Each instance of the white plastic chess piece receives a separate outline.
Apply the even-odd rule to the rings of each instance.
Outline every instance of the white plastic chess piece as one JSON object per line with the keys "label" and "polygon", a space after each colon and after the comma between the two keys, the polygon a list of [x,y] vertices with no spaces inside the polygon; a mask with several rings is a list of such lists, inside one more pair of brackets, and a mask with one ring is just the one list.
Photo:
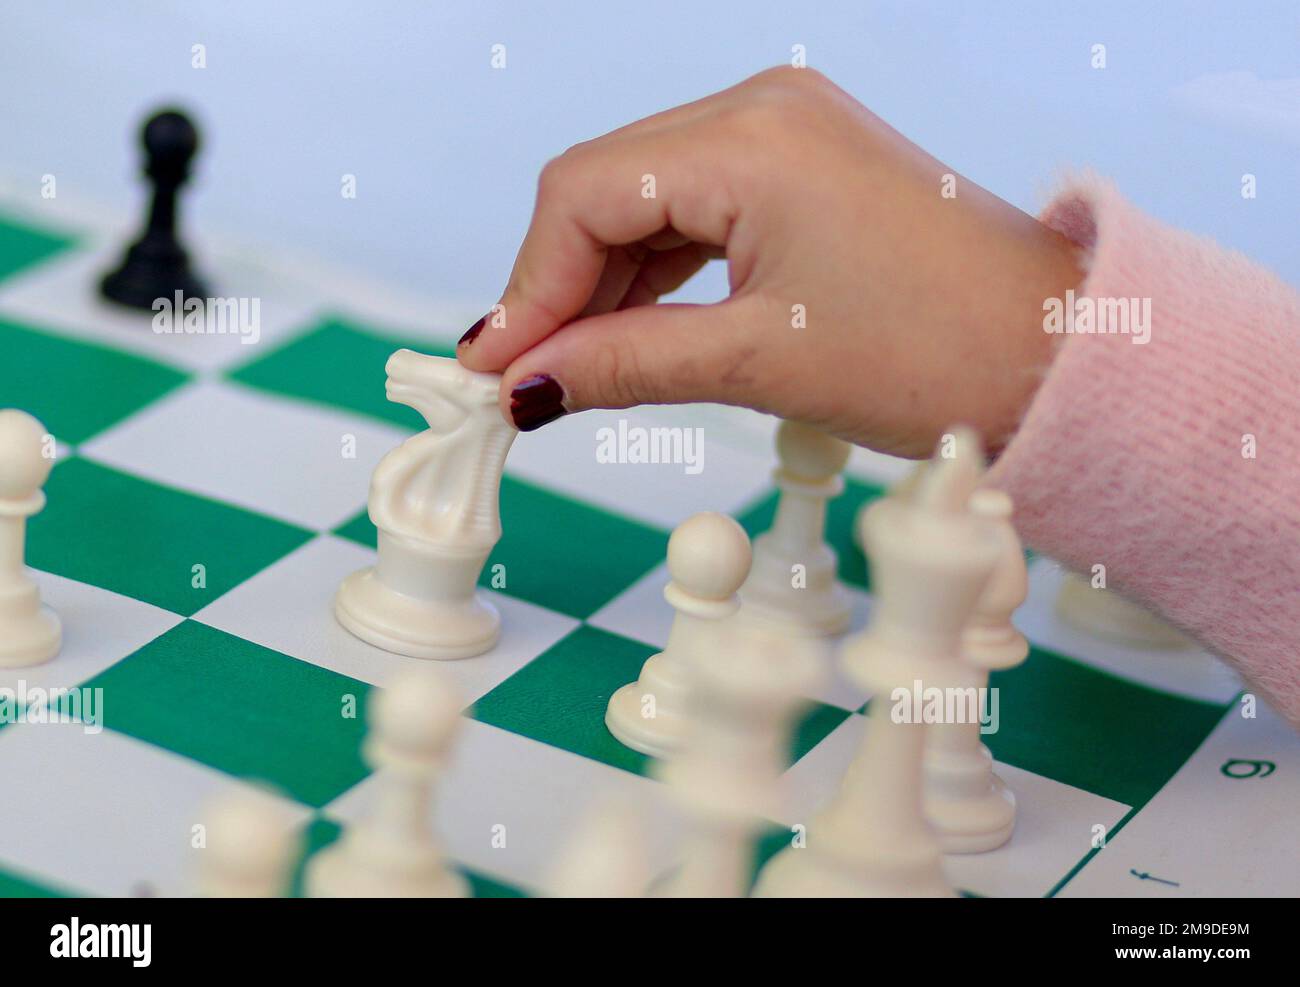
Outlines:
{"label": "white plastic chess piece", "polygon": [[877,602],[869,629],[845,642],[842,661],[849,676],[873,695],[859,751],[847,771],[839,792],[808,826],[807,847],[782,850],[762,871],[755,894],[767,897],[869,897],[952,896],[943,872],[941,847],[923,814],[923,758],[927,727],[920,711],[906,701],[920,692],[954,683],[964,630],[999,557],[1000,544],[985,520],[973,517],[965,508],[983,469],[978,441],[965,429],[954,433],[953,456],[934,459],[911,499],[882,497],[865,513],[863,539],[871,562]]}
{"label": "white plastic chess piece", "polygon": [[612,801],[595,806],[581,820],[573,837],[557,858],[544,885],[553,897],[572,898],[628,898],[645,896],[653,877],[646,853],[646,836],[640,819],[631,805]]}
{"label": "white plastic chess piece", "polygon": [[[1013,832],[1016,815],[1016,797],[993,770],[993,757],[981,740],[981,721],[970,714],[964,720],[931,724],[926,751],[926,814],[946,853],[979,853],[1003,846]],[[1012,523],[1012,500],[1000,490],[977,490],[969,501],[972,514],[989,521],[1001,545],[999,560],[962,635],[962,677],[955,684],[969,696],[984,697],[991,671],[1011,668],[1026,660],[1029,648],[1025,637],[1013,626],[1011,617],[1027,596],[1028,580],[1023,547]]]}
{"label": "white plastic chess piece", "polygon": [[669,541],[666,559],[671,579],[663,593],[676,612],[665,651],[648,658],[637,681],[619,688],[609,700],[605,722],[612,735],[629,747],[655,757],[665,757],[681,748],[687,692],[686,670],[689,658],[707,638],[708,624],[734,615],[740,606],[737,591],[749,570],[752,550],[746,532],[734,519],[716,512],[701,512],[689,518],[675,529]]}
{"label": "white plastic chess piece", "polygon": [[777,621],[796,631],[815,636],[834,636],[846,630],[851,618],[851,600],[837,579],[837,553],[825,542],[826,503],[843,492],[844,482],[840,474],[850,455],[851,445],[818,429],[792,421],[782,421],[775,436],[780,466],[773,473],[780,495],[772,527],[754,540],[752,569],[740,592],[745,612]]}
{"label": "white plastic chess piece", "polygon": [[680,868],[657,893],[664,896],[721,898],[746,896],[749,889],[755,841],[765,818],[777,817],[779,781],[788,761],[792,723],[823,675],[821,652],[807,639],[791,639],[769,624],[731,619],[709,628],[716,643],[710,654],[693,653],[688,670],[689,693],[684,747],[673,759],[661,763],[658,772],[691,821]]}
{"label": "white plastic chess piece", "polygon": [[31,666],[50,660],[59,652],[62,640],[60,619],[49,608],[42,605],[38,586],[26,572],[24,564],[26,526],[28,518],[40,511],[46,503],[42,488],[53,466],[53,458],[45,452],[50,438],[43,425],[30,415],[20,410],[0,410],[0,668]]}
{"label": "white plastic chess piece", "polygon": [[461,701],[453,688],[432,668],[410,670],[370,700],[368,735],[363,749],[367,762],[374,770],[375,802],[364,817],[346,828],[340,840],[311,859],[306,875],[306,890],[311,897],[465,897],[469,892],[467,880],[449,866],[432,828],[431,809],[435,784],[443,771],[460,721]]}
{"label": "white plastic chess piece", "polygon": [[198,894],[204,897],[239,898],[271,898],[288,896],[292,868],[301,849],[301,840],[287,808],[264,791],[241,787],[220,796],[203,814],[206,836],[205,845],[198,853]]}
{"label": "white plastic chess piece", "polygon": [[1147,650],[1175,650],[1191,648],[1195,644],[1187,635],[1149,611],[1108,588],[1095,588],[1088,579],[1076,573],[1068,572],[1064,576],[1056,603],[1056,609],[1059,616],[1077,629],[1131,647]]}
{"label": "white plastic chess piece", "polygon": [[369,513],[378,530],[378,564],[348,576],[338,591],[334,609],[340,623],[359,638],[385,650],[417,658],[454,659],[481,654],[496,644],[501,620],[494,606],[475,587],[491,550],[501,536],[499,489],[505,459],[517,432],[503,420],[497,406],[500,376],[467,371],[455,359],[434,357],[400,349],[387,361],[387,397],[420,411],[430,426],[387,454],[375,470],[370,486]]}
{"label": "white plastic chess piece", "polygon": [[[915,463],[908,473],[892,485],[886,492],[886,496],[909,500],[914,496],[929,465],[929,460],[922,460]],[[861,549],[865,551],[861,537],[864,530],[864,517],[874,501],[868,501],[861,506],[855,519],[852,535],[855,543]]]}

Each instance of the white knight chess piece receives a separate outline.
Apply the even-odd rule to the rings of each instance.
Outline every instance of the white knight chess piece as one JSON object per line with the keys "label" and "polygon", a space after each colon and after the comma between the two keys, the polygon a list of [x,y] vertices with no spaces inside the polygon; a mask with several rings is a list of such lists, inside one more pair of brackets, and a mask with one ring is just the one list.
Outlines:
{"label": "white knight chess piece", "polygon": [[387,399],[412,407],[423,415],[430,428],[412,437],[387,454],[374,471],[370,485],[369,514],[378,530],[378,564],[347,577],[336,596],[335,611],[340,623],[359,638],[385,650],[417,658],[452,659],[474,656],[492,648],[500,633],[500,614],[476,589],[477,580],[500,535],[499,489],[505,458],[518,431],[505,422],[496,407],[500,376],[469,371],[454,360],[401,350],[391,356],[387,364]]}

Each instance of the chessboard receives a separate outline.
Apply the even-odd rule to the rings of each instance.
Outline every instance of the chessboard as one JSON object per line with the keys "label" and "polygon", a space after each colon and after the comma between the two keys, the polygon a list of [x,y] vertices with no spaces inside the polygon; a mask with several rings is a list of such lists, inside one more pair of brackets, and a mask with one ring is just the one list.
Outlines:
{"label": "chessboard", "polygon": [[[119,256],[132,226],[122,215],[29,194],[0,200],[0,405],[33,413],[59,442],[44,509],[29,522],[27,560],[64,629],[63,652],[44,666],[0,671],[0,687],[23,697],[58,688],[91,690],[102,698],[94,718],[0,724],[0,777],[14,796],[0,819],[0,895],[136,896],[193,894],[192,834],[203,805],[235,786],[270,785],[302,828],[305,863],[367,809],[375,789],[361,753],[366,696],[415,662],[368,646],[337,625],[330,602],[342,578],[374,560],[375,531],[365,512],[370,472],[385,453],[423,424],[412,410],[385,400],[385,359],[400,346],[443,356],[479,313],[473,306],[421,299],[281,251],[199,236],[195,259],[219,295],[257,300],[258,334],[154,333],[149,319],[102,302],[97,281]],[[725,511],[756,535],[772,521],[775,420],[737,409],[692,406],[578,414],[516,439],[500,493],[504,534],[485,568],[484,583],[504,617],[501,641],[483,656],[438,664],[465,696],[462,730],[437,798],[435,821],[447,851],[480,896],[539,895],[547,868],[590,806],[613,796],[635,808],[651,837],[650,863],[663,874],[674,866],[683,822],[646,757],[619,744],[603,723],[608,700],[665,641],[672,614],[664,599],[666,542],[673,527],[698,510]],[[1029,598],[1015,619],[1033,646],[1025,664],[992,677],[1000,693],[1000,729],[984,738],[1020,805],[1013,838],[996,851],[947,858],[950,879],[971,896],[1216,896],[1293,894],[1300,883],[1292,822],[1300,812],[1300,739],[1262,704],[1255,710],[1232,671],[1202,650],[1137,650],[1063,623],[1054,607],[1063,574],[1048,558],[1031,558]],[[784,798],[754,856],[757,868],[835,791],[860,735],[867,696],[840,675],[809,697],[790,749]],[[828,531],[861,628],[872,610],[871,572],[851,533],[857,511],[901,476],[909,465],[857,450],[848,463],[845,492],[829,505]],[[700,464],[599,461],[598,430],[634,426],[703,429]]]}

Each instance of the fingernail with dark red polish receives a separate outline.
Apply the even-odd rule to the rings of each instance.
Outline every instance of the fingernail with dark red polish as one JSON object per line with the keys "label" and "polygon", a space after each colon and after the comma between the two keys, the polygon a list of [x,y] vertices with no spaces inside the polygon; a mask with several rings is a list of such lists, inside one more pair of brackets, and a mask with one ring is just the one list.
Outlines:
{"label": "fingernail with dark red polish", "polygon": [[469,328],[460,339],[457,345],[462,346],[470,344],[478,337],[485,325],[486,320],[486,316],[482,317]]}
{"label": "fingernail with dark red polish", "polygon": [[521,431],[532,431],[564,415],[566,411],[563,405],[564,392],[559,383],[549,375],[542,374],[528,377],[518,383],[511,392],[511,414],[516,427]]}

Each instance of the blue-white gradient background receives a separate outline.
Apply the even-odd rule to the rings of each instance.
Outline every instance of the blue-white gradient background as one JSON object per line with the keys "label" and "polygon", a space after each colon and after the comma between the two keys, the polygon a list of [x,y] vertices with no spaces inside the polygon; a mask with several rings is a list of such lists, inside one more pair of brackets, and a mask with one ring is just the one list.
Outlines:
{"label": "blue-white gradient background", "polygon": [[[527,223],[539,167],[565,147],[661,109],[705,95],[790,58],[793,45],[805,45],[808,61],[960,173],[1030,211],[1037,210],[1061,172],[1086,166],[1113,178],[1131,199],[1160,218],[1235,246],[1300,284],[1300,5],[1293,0],[1266,2],[860,2],[657,0],[647,3],[510,0],[453,3],[226,0],[174,3],[9,0],[0,16],[0,176],[37,196],[42,174],[56,175],[60,193],[143,209],[135,131],[145,112],[171,101],[194,109],[207,141],[186,210],[187,225],[321,256],[417,292],[491,304],[497,297]],[[715,264],[679,296],[693,301],[721,297],[726,281]],[[341,198],[340,177],[357,175],[357,199]],[[1092,45],[1106,45],[1107,68],[1090,67]],[[1258,198],[1242,199],[1244,173],[1257,176]],[[191,68],[192,45],[206,45],[207,68]],[[506,45],[506,68],[490,67],[492,45]]]}

